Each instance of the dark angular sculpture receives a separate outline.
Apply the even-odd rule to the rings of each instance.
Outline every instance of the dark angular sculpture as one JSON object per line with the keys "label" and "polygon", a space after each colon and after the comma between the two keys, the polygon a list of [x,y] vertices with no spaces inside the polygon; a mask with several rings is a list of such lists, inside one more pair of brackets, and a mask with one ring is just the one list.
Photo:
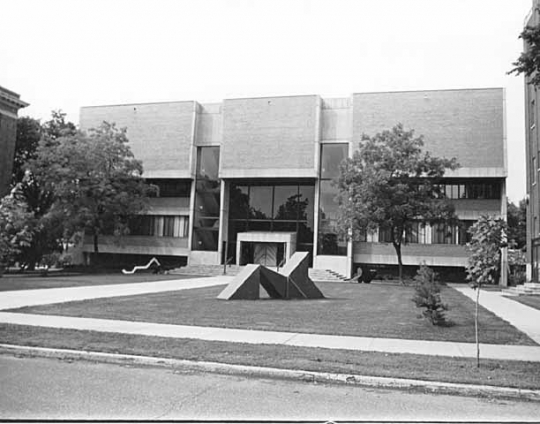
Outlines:
{"label": "dark angular sculpture", "polygon": [[247,265],[242,272],[238,274],[232,282],[218,295],[218,299],[230,300],[237,299],[253,300],[260,298],[260,287],[262,287],[272,299],[316,299],[325,298],[322,293],[308,276],[309,260],[309,253],[305,252],[296,252],[289,259],[285,266],[277,272],[261,265]]}

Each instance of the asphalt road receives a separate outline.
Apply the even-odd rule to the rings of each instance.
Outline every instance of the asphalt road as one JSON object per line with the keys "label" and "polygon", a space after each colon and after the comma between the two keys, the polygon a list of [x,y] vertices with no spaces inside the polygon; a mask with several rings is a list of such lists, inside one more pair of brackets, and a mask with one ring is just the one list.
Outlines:
{"label": "asphalt road", "polygon": [[531,421],[540,419],[540,403],[493,400],[443,395],[436,395],[335,385],[321,385],[312,383],[261,379],[177,371],[163,368],[138,368],[81,361],[69,362],[62,360],[38,358],[21,358],[5,355],[0,357],[0,419],[124,419],[169,420],[173,419],[246,420],[278,419],[285,420],[437,420],[441,421],[456,420],[510,420]]}

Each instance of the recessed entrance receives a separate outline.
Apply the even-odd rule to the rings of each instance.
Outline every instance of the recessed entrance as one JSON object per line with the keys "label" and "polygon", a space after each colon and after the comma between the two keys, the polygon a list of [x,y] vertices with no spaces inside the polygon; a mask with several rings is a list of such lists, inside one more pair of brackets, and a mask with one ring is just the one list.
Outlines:
{"label": "recessed entrance", "polygon": [[283,265],[283,259],[287,260],[296,250],[296,233],[288,232],[247,232],[243,233],[238,233],[237,256],[237,265],[258,264],[270,267],[275,267]]}

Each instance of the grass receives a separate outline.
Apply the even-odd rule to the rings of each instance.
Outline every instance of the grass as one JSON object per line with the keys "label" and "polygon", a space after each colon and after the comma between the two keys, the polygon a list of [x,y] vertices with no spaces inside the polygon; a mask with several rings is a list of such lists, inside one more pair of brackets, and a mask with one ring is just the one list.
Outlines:
{"label": "grass", "polygon": [[[451,307],[446,316],[452,321],[452,326],[442,327],[433,326],[420,316],[421,310],[416,308],[412,302],[413,288],[395,285],[326,283],[319,286],[327,298],[319,300],[295,300],[223,301],[215,298],[225,286],[220,286],[163,293],[90,300],[21,308],[14,311],[29,313],[124,320],[172,324],[309,333],[373,337],[449,341],[474,343],[474,302],[451,287],[443,288],[441,299]],[[532,340],[512,326],[484,308],[480,308],[481,343],[502,344],[535,345]]]}
{"label": "grass", "polygon": [[540,296],[536,295],[537,296],[529,295],[521,295],[519,296],[507,296],[507,299],[508,298],[515,301],[538,310],[540,310]]}
{"label": "grass", "polygon": [[120,273],[110,274],[74,274],[55,272],[46,277],[41,276],[37,274],[28,275],[22,274],[15,274],[5,275],[0,278],[0,292],[5,291],[70,287],[98,285],[104,285],[146,282],[181,279],[189,278],[188,276],[160,274],[142,273],[131,275],[124,275]]}
{"label": "grass", "polygon": [[481,384],[528,389],[540,389],[540,368],[537,363],[527,362],[482,360],[480,369],[476,368],[475,359],[454,358],[405,354],[392,354],[284,346],[215,342],[186,339],[174,339],[72,330],[63,330],[4,324],[0,324],[0,342],[10,344],[130,354],[192,360],[311,371],[345,373],[374,376],[415,379],[456,383]]}

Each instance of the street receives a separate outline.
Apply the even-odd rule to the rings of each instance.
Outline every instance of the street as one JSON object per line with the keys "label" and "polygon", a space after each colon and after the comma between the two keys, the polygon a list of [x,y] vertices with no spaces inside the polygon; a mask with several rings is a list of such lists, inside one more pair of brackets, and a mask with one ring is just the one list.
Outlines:
{"label": "street", "polygon": [[348,386],[321,385],[303,382],[260,379],[181,371],[163,368],[140,368],[80,361],[70,362],[63,360],[39,358],[21,358],[0,355],[0,419],[132,419],[155,420],[186,419],[233,420],[237,419],[326,420],[509,420],[537,420],[540,416],[540,403],[495,400],[443,395],[436,395]]}

